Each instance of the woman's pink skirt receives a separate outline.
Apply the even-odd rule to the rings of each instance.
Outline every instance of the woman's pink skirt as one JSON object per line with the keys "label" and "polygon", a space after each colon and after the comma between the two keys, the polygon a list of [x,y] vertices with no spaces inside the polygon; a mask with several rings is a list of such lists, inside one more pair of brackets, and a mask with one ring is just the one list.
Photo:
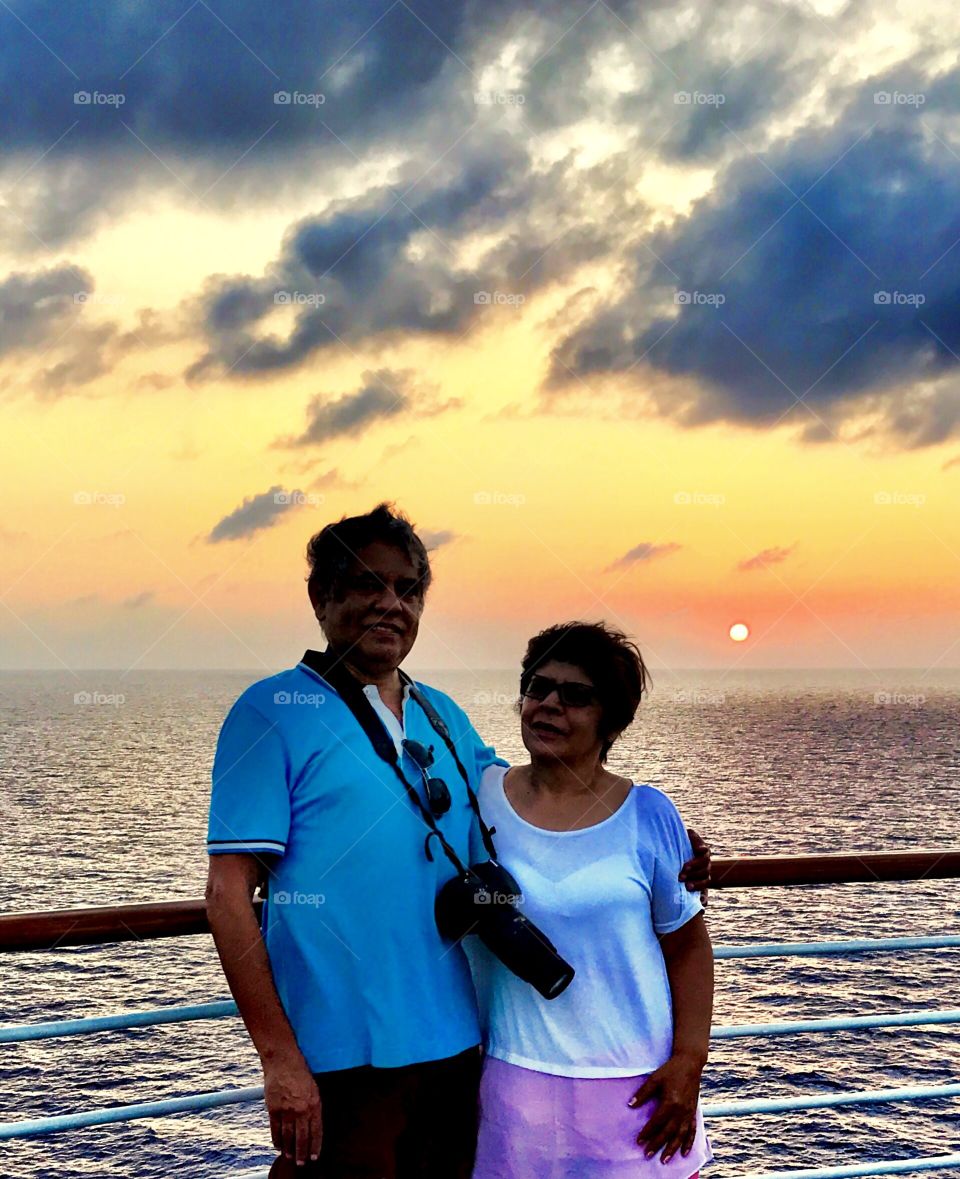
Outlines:
{"label": "woman's pink skirt", "polygon": [[635,1139],[657,1108],[656,1098],[632,1110],[626,1103],[649,1074],[609,1078],[571,1078],[532,1071],[489,1056],[485,1059],[480,1089],[480,1123],[476,1164],[471,1179],[694,1179],[700,1167],[714,1158],[698,1104],[696,1134],[691,1152],[685,1157],[678,1151],[666,1165],[660,1161],[661,1149],[649,1160]]}

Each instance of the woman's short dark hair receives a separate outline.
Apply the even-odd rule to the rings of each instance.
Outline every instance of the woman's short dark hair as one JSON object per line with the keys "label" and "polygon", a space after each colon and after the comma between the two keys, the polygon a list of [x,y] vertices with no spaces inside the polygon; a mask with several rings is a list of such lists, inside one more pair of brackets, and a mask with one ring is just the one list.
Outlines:
{"label": "woman's short dark hair", "polygon": [[638,648],[624,633],[603,623],[587,623],[575,621],[551,626],[530,639],[521,666],[520,692],[523,697],[532,676],[546,663],[555,660],[576,666],[590,679],[597,691],[601,706],[600,731],[604,738],[601,750],[601,760],[605,760],[610,749],[621,732],[632,722],[651,677]]}
{"label": "woman's short dark hair", "polygon": [[307,580],[308,592],[313,604],[342,596],[345,578],[359,550],[372,543],[382,542],[403,551],[415,565],[423,595],[429,587],[432,577],[427,551],[407,517],[390,503],[382,502],[367,514],[343,518],[339,521],[328,525],[312,537],[307,545],[306,556],[310,569]]}

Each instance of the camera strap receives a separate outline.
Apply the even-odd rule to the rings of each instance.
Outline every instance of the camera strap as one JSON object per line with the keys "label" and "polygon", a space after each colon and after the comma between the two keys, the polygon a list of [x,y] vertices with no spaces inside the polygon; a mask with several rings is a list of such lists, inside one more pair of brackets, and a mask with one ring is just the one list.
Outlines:
{"label": "camera strap", "polygon": [[[381,719],[363,690],[363,686],[342,662],[328,650],[323,652],[308,649],[300,661],[319,675],[337,692],[361,726],[379,757],[393,768],[420,817],[430,829],[425,842],[425,848],[428,859],[433,859],[429,844],[434,835],[438,839],[445,854],[459,874],[466,875],[466,868],[439,828],[433,815],[425,805],[400,768],[396,748]],[[410,693],[422,708],[422,694],[411,685]],[[475,813],[479,816],[478,804],[467,781],[467,787]],[[485,847],[490,834],[480,821]],[[436,728],[436,724],[428,711],[424,709],[432,726]],[[443,732],[437,729],[444,741],[449,742],[449,732],[445,738]],[[454,753],[460,772],[465,773]],[[403,676],[404,682],[409,682],[407,677]]]}
{"label": "camera strap", "polygon": [[471,807],[477,819],[485,849],[491,859],[496,859],[496,851],[492,838],[495,828],[488,828],[482,817],[477,797],[471,786],[469,777],[460,759],[448,726],[431,702],[406,673],[398,669],[402,682],[408,686],[411,697],[418,703],[432,726],[442,739],[453,759],[464,782]]}

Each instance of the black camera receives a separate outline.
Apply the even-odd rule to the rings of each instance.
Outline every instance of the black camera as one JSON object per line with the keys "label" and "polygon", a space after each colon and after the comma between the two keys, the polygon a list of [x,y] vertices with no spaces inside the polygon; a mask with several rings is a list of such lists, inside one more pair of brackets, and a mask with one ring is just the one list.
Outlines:
{"label": "black camera", "polygon": [[451,793],[444,780],[428,776],[427,770],[434,763],[432,748],[410,739],[403,740],[403,749],[414,760],[423,775],[428,801],[426,806],[401,769],[395,745],[359,683],[342,664],[342,659],[329,650],[323,652],[307,651],[302,662],[325,678],[348,705],[378,754],[396,773],[414,809],[429,830],[423,845],[428,859],[433,860],[430,843],[435,837],[457,874],[440,889],[435,902],[435,917],[440,935],[454,942],[474,931],[503,964],[547,999],[555,998],[568,986],[575,973],[541,930],[516,909],[523,898],[517,881],[495,860],[496,849],[492,839],[493,830],[484,823],[474,790],[445,721],[415,683],[401,671],[400,678],[445,744],[461,776],[489,859],[466,868],[436,822],[451,809]]}
{"label": "black camera", "polygon": [[509,872],[494,859],[470,865],[465,872],[449,880],[438,893],[435,906],[437,927],[442,936],[451,940],[459,940],[471,933],[476,933],[493,954],[513,973],[530,984],[546,999],[556,998],[574,978],[574,970],[557,952],[556,948],[541,930],[521,913],[517,906],[523,899],[519,885]]}

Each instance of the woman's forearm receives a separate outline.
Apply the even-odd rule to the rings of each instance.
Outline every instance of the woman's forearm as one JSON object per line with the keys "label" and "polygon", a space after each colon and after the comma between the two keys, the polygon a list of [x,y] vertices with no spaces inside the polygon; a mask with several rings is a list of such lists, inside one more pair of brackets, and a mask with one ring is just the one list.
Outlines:
{"label": "woman's forearm", "polygon": [[686,1056],[704,1066],[708,1059],[714,988],[714,963],[712,947],[702,913],[698,915],[679,930],[662,938],[661,943],[671,990],[674,1030],[672,1054]]}

